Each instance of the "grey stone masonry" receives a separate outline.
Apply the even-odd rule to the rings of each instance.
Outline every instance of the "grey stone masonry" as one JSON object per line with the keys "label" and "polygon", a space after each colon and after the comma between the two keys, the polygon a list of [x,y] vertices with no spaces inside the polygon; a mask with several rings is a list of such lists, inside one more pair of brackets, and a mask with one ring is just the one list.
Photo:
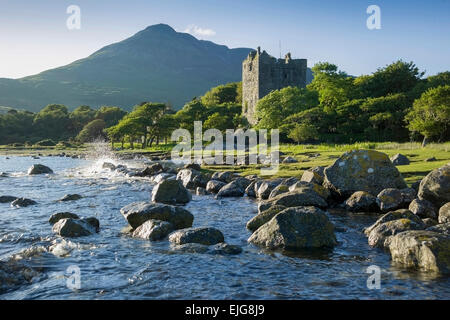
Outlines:
{"label": "grey stone masonry", "polygon": [[306,81],[307,59],[292,59],[290,53],[287,53],[284,59],[277,59],[271,56],[265,51],[261,52],[260,46],[258,50],[250,52],[247,58],[243,62],[242,74],[243,94],[243,113],[251,124],[255,124],[257,120],[255,112],[257,102],[272,91],[280,89],[289,86],[296,86],[301,88],[306,86]]}

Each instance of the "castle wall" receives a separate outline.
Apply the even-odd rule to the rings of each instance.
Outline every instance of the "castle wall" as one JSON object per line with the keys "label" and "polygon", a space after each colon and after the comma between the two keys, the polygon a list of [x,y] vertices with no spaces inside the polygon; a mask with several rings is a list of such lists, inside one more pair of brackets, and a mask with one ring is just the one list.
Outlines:
{"label": "castle wall", "polygon": [[250,53],[246,60],[243,61],[243,73],[242,77],[243,85],[243,113],[251,124],[256,124],[256,117],[255,112],[257,101],[273,91],[289,86],[306,87],[306,79],[307,59],[291,59],[288,53],[284,59],[277,59],[268,55],[264,50],[261,54],[259,50]]}

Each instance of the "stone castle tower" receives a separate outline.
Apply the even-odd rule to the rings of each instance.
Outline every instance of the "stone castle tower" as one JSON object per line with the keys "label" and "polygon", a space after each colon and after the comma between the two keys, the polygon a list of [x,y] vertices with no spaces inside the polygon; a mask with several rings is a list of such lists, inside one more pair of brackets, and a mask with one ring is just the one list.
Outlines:
{"label": "stone castle tower", "polygon": [[262,54],[259,46],[258,50],[250,52],[246,60],[243,61],[242,71],[243,99],[243,113],[251,124],[255,124],[257,120],[255,114],[257,101],[273,91],[289,86],[306,87],[306,79],[307,59],[291,59],[291,53],[286,54],[285,59],[277,59],[271,56],[264,50]]}

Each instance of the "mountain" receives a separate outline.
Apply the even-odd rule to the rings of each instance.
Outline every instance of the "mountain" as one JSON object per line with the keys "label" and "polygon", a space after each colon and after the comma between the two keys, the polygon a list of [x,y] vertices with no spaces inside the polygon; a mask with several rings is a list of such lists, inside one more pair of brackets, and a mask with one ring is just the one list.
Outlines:
{"label": "mountain", "polygon": [[96,107],[104,105],[118,106],[127,109],[143,101],[168,102],[177,109],[196,96],[202,95],[211,88],[218,85],[241,80],[242,62],[252,49],[248,48],[240,48],[232,49],[209,41],[199,40],[189,34],[177,32],[169,26],[164,24],[150,26],[127,39],[104,47],[86,58],[76,61],[71,64],[19,79],[10,79],[0,78],[0,105],[33,111],[37,111],[48,104],[55,103],[65,104],[72,109],[81,105]]}
{"label": "mountain", "polygon": [[196,96],[203,94],[212,87],[229,82],[241,81],[241,64],[251,50],[250,48],[241,48],[233,49],[207,41],[199,40],[189,34],[177,32],[168,25],[158,24],[149,27],[123,41],[104,47],[86,58],[74,62],[68,65],[16,80],[0,78],[0,105],[37,111],[50,103],[62,103],[72,108],[82,105],[97,107],[103,105],[111,105],[128,108],[143,101],[169,102],[175,107],[179,107]]}

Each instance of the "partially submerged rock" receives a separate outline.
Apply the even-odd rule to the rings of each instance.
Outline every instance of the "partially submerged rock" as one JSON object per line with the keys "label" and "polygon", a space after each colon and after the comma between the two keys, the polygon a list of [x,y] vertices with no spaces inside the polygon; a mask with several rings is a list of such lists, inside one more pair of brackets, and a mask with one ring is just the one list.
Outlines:
{"label": "partially submerged rock", "polygon": [[62,219],[70,218],[75,219],[79,219],[79,216],[73,213],[67,212],[60,212],[52,215],[49,219],[49,223],[53,225],[57,222]]}
{"label": "partially submerged rock", "polygon": [[12,202],[11,201],[11,206],[16,207],[25,207],[38,204],[37,203],[37,202],[33,200],[25,198],[21,197],[23,198],[18,198]]}
{"label": "partially submerged rock", "polygon": [[269,196],[272,190],[282,182],[282,179],[277,179],[273,180],[268,180],[264,181],[261,183],[256,191],[256,197],[260,199],[268,199]]}
{"label": "partially submerged rock", "polygon": [[65,218],[60,220],[53,225],[52,231],[57,234],[63,237],[75,237],[88,236],[93,234],[97,232],[96,228],[90,223],[84,219],[79,219]]}
{"label": "partially submerged rock", "polygon": [[0,196],[0,203],[10,203],[16,200],[17,198],[18,200],[18,197],[10,196]]}
{"label": "partially submerged rock", "polygon": [[152,201],[155,202],[169,204],[185,204],[192,200],[192,196],[190,192],[184,187],[180,180],[163,180],[154,187],[152,191]]}
{"label": "partially submerged rock", "polygon": [[180,207],[164,204],[144,202],[136,202],[126,206],[121,209],[121,213],[131,226],[135,229],[146,221],[151,219],[156,220],[160,220],[169,222],[173,224],[175,229],[179,229],[191,227],[194,219],[193,215],[188,211]]}
{"label": "partially submerged rock", "polygon": [[222,242],[217,244],[212,247],[212,252],[213,254],[232,255],[240,254],[242,252],[242,248],[236,245],[233,245]]}
{"label": "partially submerged rock", "polygon": [[196,170],[192,169],[183,169],[178,172],[176,179],[181,180],[184,186],[185,187],[189,189],[194,189],[198,187],[206,187],[207,181],[203,174],[200,172]]}
{"label": "partially submerged rock", "polygon": [[323,211],[314,207],[296,207],[285,209],[276,215],[268,222],[263,225],[254,232],[248,240],[250,243],[272,249],[282,249],[293,250],[309,248],[313,248],[334,247],[337,243],[334,231],[334,226]]}
{"label": "partially submerged rock", "polygon": [[397,168],[392,163],[386,154],[372,150],[354,150],[344,153],[341,157],[336,160],[334,164],[324,169],[325,178],[324,185],[332,190],[341,197],[347,198],[357,191],[365,191],[375,195],[379,194],[383,189],[389,188],[402,189],[407,187],[406,184]]}
{"label": "partially submerged rock", "polygon": [[235,174],[234,173],[229,171],[224,171],[226,172],[216,172],[212,175],[211,179],[214,180],[216,180],[224,182],[225,184],[230,182],[235,178]]}
{"label": "partially submerged rock", "polygon": [[318,194],[314,190],[310,189],[303,189],[301,190],[297,190],[281,194],[269,200],[260,202],[258,206],[259,213],[263,211],[274,205],[279,205],[287,207],[309,206],[313,206],[321,208],[327,208],[327,202]]}
{"label": "partially submerged rock", "polygon": [[188,228],[179,230],[172,233],[169,237],[169,241],[176,244],[196,243],[206,245],[213,245],[219,243],[224,242],[224,237],[221,231],[217,229],[209,227],[200,227],[196,228]]}
{"label": "partially submerged rock", "polygon": [[450,274],[450,236],[444,234],[426,230],[413,231],[407,231],[399,233],[390,239],[389,248],[393,263],[401,265],[407,268],[413,268],[445,274]]}
{"label": "partially submerged rock", "polygon": [[375,212],[379,211],[379,207],[377,203],[377,198],[369,193],[365,191],[357,191],[350,196],[344,203],[345,208],[349,211],[356,212]]}
{"label": "partially submerged rock", "polygon": [[388,221],[380,224],[376,227],[372,229],[368,236],[368,242],[370,246],[377,247],[388,247],[391,238],[390,237],[402,232],[409,230],[419,230],[424,229],[424,224],[419,224],[410,220],[411,219],[402,218],[396,220]]}
{"label": "partially submerged rock", "polygon": [[63,202],[70,201],[75,201],[80,199],[83,198],[81,195],[77,194],[66,194],[64,197],[59,200],[59,201]]}
{"label": "partially submerged rock", "polygon": [[206,186],[206,191],[213,193],[218,193],[222,187],[223,187],[227,184],[225,182],[218,180],[209,180]]}
{"label": "partially submerged rock", "polygon": [[415,223],[419,225],[424,226],[424,224],[422,220],[418,216],[414,214],[410,211],[406,209],[400,209],[398,210],[389,212],[380,217],[374,224],[369,227],[364,229],[364,233],[368,236],[373,229],[386,222],[401,219],[408,219]]}
{"label": "partially submerged rock", "polygon": [[216,198],[225,197],[240,197],[244,195],[245,193],[245,189],[250,185],[250,181],[244,178],[239,178],[231,182],[222,187],[217,194]]}
{"label": "partially submerged rock", "polygon": [[255,231],[264,224],[271,220],[273,217],[282,211],[287,208],[285,206],[277,205],[273,205],[255,216],[250,220],[248,222],[246,226],[249,230],[253,232]]}
{"label": "partially submerged rock", "polygon": [[34,164],[28,171],[28,175],[32,175],[47,174],[52,174],[53,172],[53,170],[46,166],[41,164]]}
{"label": "partially submerged rock", "polygon": [[138,238],[154,241],[163,239],[171,232],[175,229],[172,224],[168,222],[164,221],[150,219],[145,222],[134,230],[132,234],[133,237]]}

